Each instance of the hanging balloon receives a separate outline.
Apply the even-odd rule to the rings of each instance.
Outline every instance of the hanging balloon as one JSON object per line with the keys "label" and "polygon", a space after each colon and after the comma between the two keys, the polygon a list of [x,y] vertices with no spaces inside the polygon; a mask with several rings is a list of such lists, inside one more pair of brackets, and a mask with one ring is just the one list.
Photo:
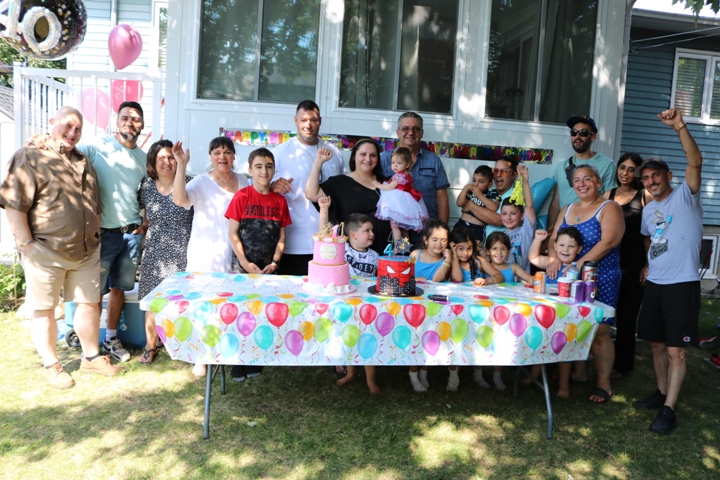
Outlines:
{"label": "hanging balloon", "polygon": [[142,82],[131,80],[112,80],[111,85],[111,93],[112,107],[113,111],[117,113],[120,105],[126,101],[140,102],[144,92]]}
{"label": "hanging balloon", "polygon": [[116,69],[121,70],[132,64],[139,56],[142,50],[142,38],[138,32],[132,27],[126,24],[121,24],[114,27],[111,31],[108,38],[108,48],[111,58]]}
{"label": "hanging balloon", "polygon": [[83,115],[85,121],[94,124],[99,128],[104,129],[108,127],[109,123],[109,99],[106,93],[100,90],[93,88],[88,88],[82,91],[81,98],[81,104],[80,109]]}
{"label": "hanging balloon", "polygon": [[77,49],[84,39],[87,28],[87,15],[83,0],[10,0],[2,3],[2,9],[0,13],[5,15],[4,23],[0,25],[0,34],[8,43],[19,52],[31,58],[42,60],[57,60],[65,57]]}

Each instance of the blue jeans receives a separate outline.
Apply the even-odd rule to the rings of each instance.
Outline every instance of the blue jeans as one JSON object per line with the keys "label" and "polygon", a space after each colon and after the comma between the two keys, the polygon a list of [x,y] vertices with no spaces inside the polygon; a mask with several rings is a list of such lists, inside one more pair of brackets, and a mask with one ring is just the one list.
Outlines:
{"label": "blue jeans", "polygon": [[101,268],[100,287],[101,295],[107,294],[113,288],[124,291],[133,291],[144,236],[140,234],[124,233],[117,231],[111,231],[101,228],[100,264]]}

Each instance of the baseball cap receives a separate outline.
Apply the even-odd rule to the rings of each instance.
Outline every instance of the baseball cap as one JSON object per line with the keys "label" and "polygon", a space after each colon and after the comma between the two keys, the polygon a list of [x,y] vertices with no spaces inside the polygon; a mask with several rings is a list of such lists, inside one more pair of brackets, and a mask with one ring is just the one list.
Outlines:
{"label": "baseball cap", "polygon": [[567,121],[567,126],[572,129],[577,123],[584,123],[589,125],[592,127],[593,133],[597,133],[598,130],[595,121],[591,117],[585,116],[572,116]]}
{"label": "baseball cap", "polygon": [[666,162],[658,158],[651,158],[646,160],[635,170],[634,174],[636,178],[640,179],[642,174],[643,169],[646,167],[657,169],[665,170],[666,172],[670,171],[668,166]]}

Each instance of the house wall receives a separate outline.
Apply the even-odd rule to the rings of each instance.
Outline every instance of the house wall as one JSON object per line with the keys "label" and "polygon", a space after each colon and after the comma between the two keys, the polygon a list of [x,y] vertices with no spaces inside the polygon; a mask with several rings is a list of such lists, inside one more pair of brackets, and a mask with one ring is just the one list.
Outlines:
{"label": "house wall", "polygon": [[[182,141],[192,152],[190,169],[194,172],[204,171],[207,163],[207,145],[210,140],[219,134],[220,128],[294,130],[293,118],[296,105],[271,103],[214,101],[195,98],[201,0],[172,1],[169,6],[168,73],[166,88],[166,138]],[[572,152],[567,126],[519,121],[507,121],[484,118],[486,70],[491,0],[461,0],[458,55],[452,115],[423,114],[425,122],[425,140],[476,144],[505,145],[532,148],[554,149],[554,159],[568,158]],[[394,137],[398,112],[341,108],[337,107],[343,11],[343,0],[324,0],[321,8],[318,78],[315,101],[320,105],[323,120],[321,133]],[[591,108],[588,113],[598,121],[600,131],[594,149],[609,156],[613,156],[620,100],[623,41],[628,9],[625,1],[600,0],[598,11],[598,32],[594,55],[595,61]],[[469,160],[443,159],[451,184],[451,216],[456,216],[454,198],[480,162]],[[532,183],[552,174],[553,167],[532,165],[530,170]],[[245,159],[250,148],[242,147],[238,156],[241,161]]]}
{"label": "house wall", "polygon": [[[720,47],[716,37],[643,49],[629,55],[621,148],[622,152],[635,151],[645,158],[654,156],[663,158],[673,171],[673,185],[677,186],[683,181],[686,161],[681,145],[676,136],[657,120],[656,114],[670,107],[675,56],[676,48],[690,49],[720,52]],[[703,165],[701,193],[703,205],[703,221],[705,225],[720,226],[720,143],[720,125],[704,125],[688,121],[687,127],[695,139],[703,156]],[[632,29],[630,39],[637,40],[667,35],[667,32]],[[669,39],[660,39],[640,43],[643,47],[655,44],[668,43]]]}

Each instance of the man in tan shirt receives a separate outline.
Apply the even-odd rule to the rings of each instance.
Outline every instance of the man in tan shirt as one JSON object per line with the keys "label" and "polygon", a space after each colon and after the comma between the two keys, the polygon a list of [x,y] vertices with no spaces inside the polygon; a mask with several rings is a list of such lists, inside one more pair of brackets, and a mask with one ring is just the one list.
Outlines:
{"label": "man in tan shirt", "polygon": [[31,338],[45,365],[45,377],[50,386],[59,389],[72,388],[74,381],[59,362],[56,349],[57,327],[54,311],[62,288],[65,300],[78,303],[73,323],[83,350],[80,372],[116,375],[125,371],[122,367],[113,366],[107,356],[100,356],[98,347],[99,317],[98,311],[100,266],[99,259],[99,224],[100,202],[97,177],[93,166],[75,147],[81,136],[83,120],[80,112],[71,107],[62,107],[50,121],[52,129],[47,141],[47,149],[26,146],[15,152],[10,162],[7,175],[0,186],[0,207],[5,208],[12,232],[15,237],[27,283],[27,301],[34,307],[31,325]]}

